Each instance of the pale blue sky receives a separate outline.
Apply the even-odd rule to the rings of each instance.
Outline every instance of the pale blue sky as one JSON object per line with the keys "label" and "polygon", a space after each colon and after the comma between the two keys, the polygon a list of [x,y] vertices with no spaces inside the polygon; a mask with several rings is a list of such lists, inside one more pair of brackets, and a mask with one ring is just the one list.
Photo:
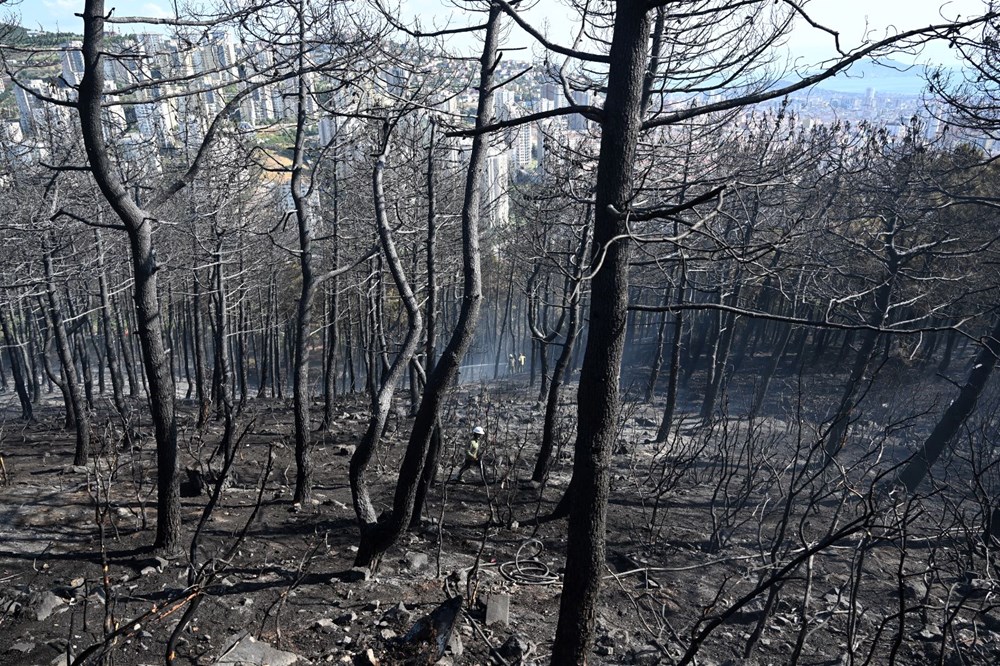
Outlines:
{"label": "pale blue sky", "polygon": [[[13,7],[13,11],[21,15],[23,25],[27,28],[40,28],[53,31],[57,29],[64,31],[82,32],[81,20],[73,14],[82,12],[84,4],[83,0],[21,0]],[[117,15],[164,17],[170,15],[171,2],[152,0],[106,0],[107,9],[114,7]],[[5,5],[0,11],[7,10]]]}
{"label": "pale blue sky", "polygon": [[[866,32],[874,39],[884,35],[887,29],[904,30],[940,22],[942,15],[951,19],[958,15],[968,17],[982,10],[983,0],[955,0],[943,4],[936,0],[813,0],[806,6],[816,20],[840,32],[843,47],[848,48],[860,44]],[[21,15],[24,26],[80,31],[82,26],[74,13],[82,11],[83,0],[23,0],[13,8]],[[540,0],[527,17],[540,26],[547,21],[549,37],[568,44],[572,28],[568,10],[556,0]],[[830,36],[802,25],[792,36],[789,45],[791,52],[812,62],[833,55]],[[172,14],[172,0],[106,0],[107,8],[114,7],[117,15],[164,17]],[[428,26],[430,18],[437,18],[441,23],[454,10],[447,0],[397,0],[403,15],[420,14]],[[926,50],[917,60],[951,64],[951,55],[944,45]],[[507,45],[530,45],[529,40],[519,31],[512,31]],[[468,20],[460,15],[457,21]]]}

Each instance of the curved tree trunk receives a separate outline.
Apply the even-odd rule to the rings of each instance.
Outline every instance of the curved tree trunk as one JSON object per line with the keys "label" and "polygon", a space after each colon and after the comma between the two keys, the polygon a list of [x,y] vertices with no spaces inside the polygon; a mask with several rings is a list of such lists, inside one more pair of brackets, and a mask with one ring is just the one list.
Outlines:
{"label": "curved tree trunk", "polygon": [[493,109],[494,74],[497,64],[501,9],[495,2],[490,8],[481,60],[479,91],[476,119],[476,132],[471,145],[462,212],[463,264],[463,286],[461,306],[456,327],[438,362],[428,376],[423,397],[417,412],[398,478],[392,510],[381,516],[377,524],[363,532],[355,565],[377,568],[382,555],[397,539],[410,522],[420,478],[427,461],[426,457],[444,398],[457,375],[462,360],[473,339],[481,310],[482,284],[479,242],[479,221],[481,205],[481,191],[479,185],[485,165],[488,137],[483,128],[489,123]]}
{"label": "curved tree trunk", "polygon": [[353,503],[361,528],[362,542],[366,531],[378,529],[378,515],[371,501],[366,476],[367,468],[375,452],[386,423],[395,391],[419,346],[423,325],[420,307],[403,271],[403,266],[396,248],[386,210],[384,187],[384,172],[389,146],[391,127],[388,121],[383,121],[380,151],[373,170],[372,181],[376,225],[383,252],[398,293],[406,311],[407,330],[401,349],[382,378],[382,382],[377,391],[372,394],[372,412],[367,429],[351,459],[349,473]]}
{"label": "curved tree trunk", "polygon": [[579,320],[582,297],[582,280],[584,267],[590,244],[591,231],[589,218],[586,224],[577,255],[576,272],[571,286],[573,291],[567,300],[569,310],[566,335],[562,349],[554,367],[547,397],[543,428],[543,436],[538,457],[533,470],[532,481],[541,483],[548,472],[555,439],[555,427],[561,390],[567,370],[571,362],[575,344],[580,329]]}
{"label": "curved tree trunk", "polygon": [[179,544],[181,521],[177,463],[177,427],[174,408],[174,383],[162,336],[163,319],[159,305],[157,286],[157,265],[152,239],[152,222],[155,216],[143,210],[130,198],[122,183],[114,178],[114,171],[108,155],[102,128],[102,100],[104,84],[104,71],[101,50],[103,44],[105,11],[103,0],[87,0],[83,14],[84,30],[82,53],[85,65],[85,71],[79,87],[78,107],[83,138],[92,174],[103,194],[124,225],[130,244],[137,324],[149,394],[149,400],[157,447],[157,527],[155,547],[172,552]]}

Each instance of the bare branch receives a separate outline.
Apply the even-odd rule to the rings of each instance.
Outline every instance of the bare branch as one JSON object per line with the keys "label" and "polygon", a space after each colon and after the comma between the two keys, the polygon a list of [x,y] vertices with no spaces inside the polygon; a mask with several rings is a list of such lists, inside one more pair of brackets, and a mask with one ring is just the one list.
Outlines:
{"label": "bare branch", "polygon": [[996,18],[999,13],[991,12],[964,22],[938,24],[903,32],[878,41],[865,47],[842,59],[823,71],[803,78],[798,82],[777,88],[740,96],[714,103],[686,108],[648,120],[643,125],[643,130],[674,124],[688,119],[722,111],[727,111],[783,97],[833,77],[849,68],[853,64],[886,48],[910,40],[927,41],[936,38],[943,38],[966,28],[982,24]]}
{"label": "bare branch", "polygon": [[459,130],[453,130],[444,134],[448,137],[473,136],[480,134],[485,134],[502,129],[514,127],[533,122],[550,118],[574,114],[578,114],[600,123],[603,116],[603,110],[595,106],[573,105],[539,112],[486,125],[482,127]]}
{"label": "bare branch", "polygon": [[513,19],[518,26],[528,33],[547,49],[565,56],[590,62],[610,63],[610,56],[595,54],[562,46],[551,42],[543,35],[523,19],[512,5],[504,0],[493,0],[504,12]]}

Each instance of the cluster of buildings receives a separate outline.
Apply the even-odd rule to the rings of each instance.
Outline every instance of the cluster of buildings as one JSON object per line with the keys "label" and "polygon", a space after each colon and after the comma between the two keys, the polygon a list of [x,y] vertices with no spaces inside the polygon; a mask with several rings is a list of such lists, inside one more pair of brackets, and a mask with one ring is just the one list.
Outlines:
{"label": "cluster of buildings", "polygon": [[[274,48],[240,42],[229,32],[221,29],[189,40],[157,33],[112,37],[121,57],[104,59],[108,121],[106,131],[113,134],[120,158],[145,164],[148,169],[159,170],[163,155],[199,146],[212,119],[227,112],[241,131],[265,140],[274,128],[295,121],[296,77],[276,78],[275,73],[292,71],[281,62],[296,55]],[[317,76],[306,99],[307,111],[318,119],[314,141],[327,146],[344,127],[344,120],[331,110],[357,103],[359,94],[390,104],[401,95],[413,76],[434,78],[442,95],[436,109],[456,121],[473,115],[477,101],[469,63],[443,60],[423,63],[417,75],[393,67],[347,88]],[[0,140],[26,156],[46,151],[46,132],[58,135],[76,119],[71,107],[51,102],[72,101],[85,70],[80,41],[63,45],[57,66],[26,68],[11,92],[17,109],[0,109]],[[553,145],[574,146],[595,141],[590,121],[578,114],[564,114],[506,130],[492,139],[482,186],[490,223],[503,226],[509,221],[508,184],[513,181],[532,177]],[[901,129],[921,107],[918,95],[880,95],[873,86],[861,93],[843,93],[812,90],[793,99],[789,105],[802,125],[868,120]],[[494,114],[497,121],[553,110],[571,104],[594,105],[591,92],[565,89],[540,70],[522,62],[503,61],[496,78],[511,81],[495,93]],[[933,117],[926,126],[931,135],[940,129]],[[453,146],[460,155],[469,145],[458,139]],[[311,58],[321,58],[328,54],[314,53]]]}
{"label": "cluster of buildings", "polygon": [[[218,30],[189,40],[155,33],[112,37],[118,57],[104,59],[107,140],[118,149],[120,158],[144,165],[143,169],[160,171],[163,156],[199,146],[213,117],[226,112],[242,133],[260,133],[258,139],[266,142],[275,129],[295,121],[297,77],[274,75],[293,70],[282,66],[282,59],[294,60],[295,55],[267,45],[240,43],[230,31]],[[80,41],[70,41],[61,46],[58,63],[24,68],[18,76],[19,85],[10,85],[14,104],[0,110],[0,138],[7,149],[25,159],[45,157],[53,144],[78,122],[72,107],[59,102],[73,102],[85,68]],[[506,188],[512,177],[533,172],[543,160],[546,140],[568,132],[585,133],[588,124],[582,117],[567,117],[510,130],[490,145],[482,187],[491,224],[506,225],[510,214]],[[307,112],[317,119],[315,141],[326,146],[348,121],[328,111],[364,104],[393,103],[413,76],[395,67],[343,88],[317,74],[306,99]],[[477,104],[473,87],[464,85],[472,73],[468,63],[441,61],[424,66],[424,77],[431,75],[439,82],[442,100],[436,108],[456,121],[473,114]],[[495,118],[504,119],[565,105],[563,92],[550,84],[538,83],[538,95],[525,87],[536,79],[529,76],[513,90],[499,90],[495,100]],[[453,147],[460,156],[468,147],[468,141],[455,141]],[[578,102],[591,103],[588,94],[576,93]],[[314,62],[330,54],[315,52],[309,56]],[[522,64],[505,64],[505,71]]]}

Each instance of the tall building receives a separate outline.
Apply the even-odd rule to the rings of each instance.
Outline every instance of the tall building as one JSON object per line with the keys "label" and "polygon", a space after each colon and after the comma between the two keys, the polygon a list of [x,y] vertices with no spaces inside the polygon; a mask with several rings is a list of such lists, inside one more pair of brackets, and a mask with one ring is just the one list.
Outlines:
{"label": "tall building", "polygon": [[[579,114],[573,114],[569,116],[568,124],[570,130],[581,132],[586,132],[588,125],[588,120],[583,116]],[[574,102],[579,105],[584,106],[588,106],[592,104],[592,94],[588,91],[575,91],[573,94]]]}
{"label": "tall building", "polygon": [[511,148],[511,161],[517,168],[524,169],[528,168],[535,159],[534,146],[538,132],[537,127],[533,124],[527,124],[521,126],[516,129],[512,137]]}
{"label": "tall building", "polygon": [[[21,130],[24,135],[33,135],[34,131],[34,127],[32,111],[32,101],[35,99],[19,86],[14,86],[14,95],[18,110]],[[27,81],[27,85],[40,84],[40,80]]]}
{"label": "tall building", "polygon": [[138,132],[142,137],[155,140],[157,144],[162,148],[174,145],[174,137],[177,126],[177,119],[173,107],[165,100],[155,100],[148,103],[135,105],[134,110]]}
{"label": "tall building", "polygon": [[506,120],[511,119],[514,105],[514,97],[513,93],[507,90],[497,90],[494,95],[494,114],[497,120]]}
{"label": "tall building", "polygon": [[[15,101],[18,107],[20,127],[24,136],[33,137],[44,131],[59,133],[66,131],[72,120],[72,115],[69,107],[52,105],[40,100],[20,86],[14,86],[14,93]],[[33,79],[21,83],[47,97],[59,100],[68,101],[70,97],[70,89],[56,84],[52,79]]]}
{"label": "tall building", "polygon": [[486,163],[480,187],[481,187],[483,216],[486,223],[483,227],[506,227],[509,223],[509,196],[508,192],[509,176],[509,158],[502,146],[491,145],[487,152]]}
{"label": "tall building", "polygon": [[63,45],[60,58],[61,62],[61,71],[62,77],[68,85],[77,86],[82,79],[85,67],[85,64],[81,49],[83,45],[81,41],[73,41]]}

